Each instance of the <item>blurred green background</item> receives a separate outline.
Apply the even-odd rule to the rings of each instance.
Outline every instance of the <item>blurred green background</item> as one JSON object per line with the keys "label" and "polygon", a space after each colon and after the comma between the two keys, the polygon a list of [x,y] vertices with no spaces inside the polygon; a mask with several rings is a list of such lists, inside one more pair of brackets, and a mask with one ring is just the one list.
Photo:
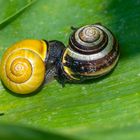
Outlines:
{"label": "blurred green background", "polygon": [[34,39],[42,39],[51,40],[56,39],[62,41],[67,45],[69,36],[71,32],[70,26],[78,27],[87,24],[91,24],[99,22],[108,27],[116,36],[119,42],[121,54],[120,60],[115,70],[111,74],[106,76],[103,78],[80,84],[67,84],[64,88],[56,81],[54,81],[45,86],[39,93],[33,96],[19,97],[9,92],[0,84],[0,140],[19,139],[31,139],[29,140],[36,139],[41,140],[45,139],[56,140],[113,140],[140,140],[140,134],[139,132],[140,128],[140,26],[140,0],[130,0],[126,1],[122,0],[35,0],[0,0],[0,58],[7,47],[18,41],[29,38]]}

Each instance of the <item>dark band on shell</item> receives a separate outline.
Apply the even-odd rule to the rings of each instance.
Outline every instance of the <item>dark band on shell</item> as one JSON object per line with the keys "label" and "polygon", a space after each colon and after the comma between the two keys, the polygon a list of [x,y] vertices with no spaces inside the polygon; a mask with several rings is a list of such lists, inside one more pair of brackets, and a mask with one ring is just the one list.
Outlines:
{"label": "dark band on shell", "polygon": [[[95,35],[95,38],[93,35],[93,38],[93,39],[88,39],[90,38],[92,38],[92,37],[89,36],[90,37],[88,38],[88,36],[86,37],[84,37],[84,35],[83,30],[85,33],[84,28],[86,28],[86,26],[83,27],[71,34],[73,35],[70,36],[69,43],[69,47],[74,50],[78,52],[84,54],[88,54],[86,55],[96,53],[102,50],[106,45],[108,41],[108,38],[104,31],[100,30],[98,27],[96,28],[98,32],[96,33],[98,34],[102,34],[100,35]],[[95,26],[93,29],[95,30]],[[88,26],[87,28],[89,28]]]}
{"label": "dark band on shell", "polygon": [[68,47],[64,52],[62,60],[62,70],[65,76],[68,80],[78,80],[82,81],[85,79],[95,78],[104,75],[113,69],[117,63],[119,56],[119,48],[118,43],[113,35],[110,30],[109,30],[105,27],[101,25],[88,25],[83,27],[82,27],[73,32],[71,36],[70,35],[69,43]]}

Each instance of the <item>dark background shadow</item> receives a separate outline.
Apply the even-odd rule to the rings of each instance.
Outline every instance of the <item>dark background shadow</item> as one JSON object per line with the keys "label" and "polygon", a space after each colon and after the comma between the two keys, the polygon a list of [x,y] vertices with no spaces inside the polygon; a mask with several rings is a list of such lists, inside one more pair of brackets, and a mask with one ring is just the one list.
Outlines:
{"label": "dark background shadow", "polygon": [[14,125],[0,124],[0,139],[3,140],[12,140],[10,139],[17,140],[75,140],[72,138],[67,138],[67,137],[56,134],[54,134],[50,132],[46,132],[31,128],[25,127]]}
{"label": "dark background shadow", "polygon": [[109,12],[107,13],[113,17],[112,21],[109,21],[110,25],[113,30],[113,31],[117,37],[118,40],[120,45],[121,57],[119,58],[124,59],[125,59],[129,57],[135,57],[135,56],[140,54],[140,1],[138,0],[125,0],[112,0],[112,1],[108,7],[107,11]]}

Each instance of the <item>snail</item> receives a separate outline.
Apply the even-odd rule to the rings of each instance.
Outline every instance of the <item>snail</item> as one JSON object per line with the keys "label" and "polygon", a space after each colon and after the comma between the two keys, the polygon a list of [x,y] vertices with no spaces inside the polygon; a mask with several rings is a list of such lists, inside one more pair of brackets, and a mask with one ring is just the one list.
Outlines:
{"label": "snail", "polygon": [[48,76],[46,75],[51,67],[52,66],[56,64],[57,58],[59,58],[62,52],[64,46],[61,42],[56,40],[52,41],[39,40],[35,40],[27,39],[29,40],[25,40],[18,42],[7,49],[5,53],[3,54],[0,66],[0,76],[3,83],[8,89],[15,93],[24,94],[32,93],[33,92],[40,88],[44,83],[44,81],[47,81],[46,77],[49,78],[54,75],[50,75]]}
{"label": "snail", "polygon": [[34,92],[40,88],[44,84],[49,82],[54,77],[60,81],[63,85],[66,82],[81,82],[86,80],[100,77],[108,73],[113,70],[117,63],[120,55],[119,49],[119,45],[115,37],[111,31],[103,25],[99,24],[94,24],[90,25],[83,26],[79,28],[74,28],[72,33],[69,38],[69,43],[67,49],[62,42],[55,40],[51,41],[41,40],[25,40],[18,42],[6,50],[2,58],[0,65],[0,77],[4,85],[10,90],[15,93],[26,94]]}
{"label": "snail", "polygon": [[58,80],[63,83],[66,81],[71,82],[81,82],[87,79],[97,78],[107,74],[108,73],[115,67],[118,61],[119,57],[119,46],[117,41],[115,37],[109,29],[104,26],[100,24],[91,24],[93,25],[88,25],[78,28],[74,29],[72,33],[69,38],[69,42],[68,46],[63,52],[60,62],[58,66]]}

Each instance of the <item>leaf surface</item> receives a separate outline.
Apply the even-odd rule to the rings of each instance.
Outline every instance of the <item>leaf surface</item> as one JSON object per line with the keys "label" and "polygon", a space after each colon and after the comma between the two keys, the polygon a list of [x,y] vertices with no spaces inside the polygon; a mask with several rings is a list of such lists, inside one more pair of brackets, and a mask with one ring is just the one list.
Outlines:
{"label": "leaf surface", "polygon": [[[67,84],[64,88],[56,81],[54,81],[45,86],[39,93],[33,96],[21,97],[14,95],[5,89],[1,83],[0,86],[0,112],[5,114],[0,117],[0,121],[3,122],[14,124],[24,125],[63,134],[65,134],[76,137],[77,139],[92,140],[94,138],[103,140],[105,139],[110,140],[115,139],[124,140],[139,139],[140,135],[138,132],[140,127],[140,50],[140,30],[139,26],[140,22],[140,0],[134,0],[125,1],[121,0],[112,0],[108,1],[100,0],[91,0],[87,1],[79,0],[39,0],[30,7],[9,24],[0,30],[0,58],[7,47],[16,42],[27,38],[52,40],[55,39],[62,41],[67,45],[69,36],[71,32],[70,26],[77,27],[88,24],[97,23],[101,23],[109,28],[115,35],[119,41],[121,54],[119,62],[115,70],[110,74],[97,80],[93,80],[79,84]],[[0,14],[0,21],[3,21],[6,17],[2,14]],[[3,3],[7,1],[2,0]],[[17,0],[18,3],[22,2]],[[0,9],[3,11],[6,9]],[[1,3],[0,6],[2,8]]]}

